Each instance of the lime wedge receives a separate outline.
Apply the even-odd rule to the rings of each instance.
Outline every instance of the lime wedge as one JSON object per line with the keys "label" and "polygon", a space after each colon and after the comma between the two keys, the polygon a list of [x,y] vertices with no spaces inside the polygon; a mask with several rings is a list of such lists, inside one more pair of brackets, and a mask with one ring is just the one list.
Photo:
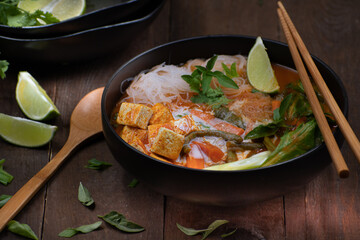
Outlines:
{"label": "lime wedge", "polygon": [[31,0],[22,0],[18,2],[18,7],[31,13],[32,13],[39,9],[45,12],[49,12],[53,14],[57,18],[61,21],[81,15],[85,10],[86,5],[85,0],[35,0],[37,1]]}
{"label": "lime wedge", "polygon": [[17,117],[15,117],[0,113],[0,135],[2,138],[10,143],[20,146],[29,147],[38,147],[44,145],[50,141],[53,137],[57,127],[43,123]]}
{"label": "lime wedge", "polygon": [[267,93],[273,93],[278,92],[280,88],[271,65],[270,60],[267,53],[261,37],[257,37],[256,41],[254,45],[250,50],[247,62],[247,73],[248,79],[250,83],[256,90]]}
{"label": "lime wedge", "polygon": [[25,115],[31,119],[36,120],[47,120],[57,116],[60,114],[58,110],[50,98],[45,91],[33,77],[26,71],[21,71],[23,72],[19,72],[18,78],[18,82],[16,88],[16,99],[21,109]]}

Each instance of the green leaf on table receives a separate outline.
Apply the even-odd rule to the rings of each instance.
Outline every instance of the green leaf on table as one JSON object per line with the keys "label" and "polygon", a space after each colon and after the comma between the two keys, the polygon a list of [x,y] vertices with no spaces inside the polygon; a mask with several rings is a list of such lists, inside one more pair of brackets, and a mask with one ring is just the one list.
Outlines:
{"label": "green leaf on table", "polygon": [[94,202],[93,198],[92,198],[90,193],[87,188],[83,186],[81,182],[80,182],[78,190],[78,199],[83,205],[88,206],[90,206],[95,203]]}
{"label": "green leaf on table", "polygon": [[87,168],[97,170],[102,170],[111,166],[113,165],[111,164],[106,162],[100,161],[94,158],[93,158],[89,160],[88,161],[88,165],[84,166]]}
{"label": "green leaf on table", "polygon": [[3,80],[6,76],[5,72],[8,70],[9,63],[5,60],[0,60],[0,76]]}
{"label": "green leaf on table", "polygon": [[198,230],[192,228],[188,228],[181,225],[177,223],[177,227],[185,234],[189,236],[193,236],[202,233],[203,235],[201,239],[202,240],[206,239],[212,232],[222,225],[227,223],[230,221],[224,220],[215,220],[214,222],[209,225],[206,229],[202,229]]}
{"label": "green leaf on table", "polygon": [[103,221],[98,221],[92,224],[87,225],[83,225],[79,227],[75,228],[68,228],[59,233],[58,236],[61,237],[69,238],[79,233],[88,233],[93,231],[97,229],[101,226],[102,222]]}
{"label": "green leaf on table", "polygon": [[12,196],[10,195],[1,195],[0,198],[0,208],[3,207]]}
{"label": "green leaf on table", "polygon": [[115,211],[111,211],[111,212],[107,214],[104,216],[97,216],[102,219],[106,222],[120,230],[124,232],[130,233],[134,233],[141,232],[145,230],[145,228],[135,223],[128,221],[125,217],[125,216]]}
{"label": "green leaf on table", "polygon": [[8,184],[12,181],[14,177],[3,169],[3,165],[5,161],[5,159],[1,159],[0,162],[0,183],[4,184],[2,185],[6,185]]}
{"label": "green leaf on table", "polygon": [[232,231],[228,233],[223,234],[222,233],[221,238],[223,238],[233,235],[237,230],[237,228]]}
{"label": "green leaf on table", "polygon": [[7,225],[7,229],[11,232],[24,237],[31,239],[38,240],[38,238],[34,232],[32,230],[29,225],[25,224],[22,224],[14,220],[11,220]]}
{"label": "green leaf on table", "polygon": [[128,187],[134,188],[138,185],[139,181],[135,178],[133,179],[132,180],[128,185]]}

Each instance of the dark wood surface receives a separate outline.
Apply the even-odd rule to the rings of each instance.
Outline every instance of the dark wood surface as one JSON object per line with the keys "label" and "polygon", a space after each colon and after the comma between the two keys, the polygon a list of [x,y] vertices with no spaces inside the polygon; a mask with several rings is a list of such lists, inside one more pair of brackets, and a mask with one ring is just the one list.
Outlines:
{"label": "dark wood surface", "polygon": [[[246,206],[227,208],[204,206],[186,202],[158,194],[140,183],[135,189],[127,187],[133,177],[126,173],[115,161],[107,147],[105,141],[100,137],[77,151],[60,169],[46,186],[29,203],[14,219],[23,223],[27,223],[41,239],[61,239],[56,235],[66,228],[88,224],[98,221],[97,215],[103,215],[113,210],[123,213],[129,219],[145,227],[146,231],[136,234],[124,234],[103,223],[102,229],[85,235],[77,235],[73,239],[146,239],[153,240],[200,239],[200,236],[188,237],[177,229],[176,223],[198,229],[205,228],[216,219],[227,219],[230,223],[216,231],[207,239],[221,239],[220,234],[239,228],[229,239],[360,239],[360,208],[359,165],[347,144],[342,147],[342,152],[350,169],[350,178],[339,180],[332,166],[323,171],[318,177],[298,191],[268,201]],[[35,149],[20,148],[0,140],[0,158],[6,158],[5,169],[16,178],[7,186],[0,185],[0,194],[13,194],[54,156],[64,144],[68,135],[70,115],[77,102],[90,90],[103,86],[121,64],[145,50],[169,41],[194,36],[212,34],[238,34],[260,36],[285,42],[276,13],[276,1],[244,0],[168,0],[159,15],[149,28],[140,33],[126,49],[89,62],[49,68],[44,66],[32,67],[12,62],[5,80],[0,81],[0,112],[16,116],[23,116],[15,100],[15,89],[18,70],[29,70],[46,90],[61,112],[61,116],[50,123],[58,125],[58,131],[50,145]],[[322,0],[318,1],[306,0],[301,1],[289,0],[284,3],[310,52],[322,59],[341,77],[349,96],[349,121],[358,136],[360,135],[360,100],[359,95],[360,83],[359,78],[360,52],[358,45],[360,41],[360,0]],[[88,188],[96,202],[95,209],[89,209],[81,205],[77,199],[77,190],[80,181]],[[100,172],[83,168],[88,160],[94,158],[110,162],[114,165],[105,171]],[[23,239],[4,230],[0,235],[0,239]]]}

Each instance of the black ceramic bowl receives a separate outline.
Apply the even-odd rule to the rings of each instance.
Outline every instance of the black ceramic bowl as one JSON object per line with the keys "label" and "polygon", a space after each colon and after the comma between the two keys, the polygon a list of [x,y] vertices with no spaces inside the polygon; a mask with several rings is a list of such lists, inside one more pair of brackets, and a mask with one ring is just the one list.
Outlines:
{"label": "black ceramic bowl", "polygon": [[36,64],[40,63],[44,64],[63,63],[77,62],[92,59],[120,49],[125,47],[136,37],[138,33],[144,30],[153,20],[164,4],[165,0],[152,0],[150,4],[140,12],[138,14],[139,18],[131,21],[110,25],[100,27],[64,36],[51,38],[31,39],[13,38],[0,36],[0,44],[1,58],[16,62],[23,62],[29,64]]}
{"label": "black ceramic bowl", "polygon": [[103,1],[93,0],[86,0],[86,6],[85,13],[79,16],[57,23],[39,26],[21,27],[11,27],[4,25],[0,25],[0,34],[1,36],[17,38],[25,38],[32,39],[47,38],[66,35],[98,27],[137,19],[136,13],[138,12],[150,2],[150,0],[107,0]]}
{"label": "black ceramic bowl", "polygon": [[[231,55],[238,54],[246,55],[255,42],[255,37],[239,36],[208,36],[182,40],[166,44],[148,51],[138,56],[119,68],[107,84],[104,90],[101,103],[103,130],[106,141],[113,155],[123,167],[141,181],[162,194],[193,202],[226,206],[252,203],[276,197],[299,188],[309,182],[331,163],[330,158],[325,145],[323,144],[300,156],[286,162],[267,167],[252,170],[232,171],[216,171],[192,169],[165,163],[145,155],[124,142],[116,133],[109,123],[109,116],[115,104],[122,95],[124,83],[142,71],[164,62],[168,64],[181,64],[192,58],[208,58],[216,54],[227,54]],[[314,56],[314,61],[343,112],[347,115],[348,102],[344,87],[339,78],[324,62]],[[295,68],[287,45],[276,41],[263,39],[272,62]],[[338,128],[334,134],[339,144],[342,144],[343,140]]]}

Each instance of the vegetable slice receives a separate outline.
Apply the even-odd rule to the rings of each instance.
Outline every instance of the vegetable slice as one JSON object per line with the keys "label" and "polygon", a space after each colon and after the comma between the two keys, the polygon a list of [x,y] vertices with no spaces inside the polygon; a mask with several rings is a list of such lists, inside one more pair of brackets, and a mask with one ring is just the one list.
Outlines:
{"label": "vegetable slice", "polygon": [[22,224],[17,221],[13,220],[11,220],[7,225],[7,229],[11,232],[24,237],[31,239],[38,240],[38,238],[34,232],[32,230],[29,225],[25,224]]}

